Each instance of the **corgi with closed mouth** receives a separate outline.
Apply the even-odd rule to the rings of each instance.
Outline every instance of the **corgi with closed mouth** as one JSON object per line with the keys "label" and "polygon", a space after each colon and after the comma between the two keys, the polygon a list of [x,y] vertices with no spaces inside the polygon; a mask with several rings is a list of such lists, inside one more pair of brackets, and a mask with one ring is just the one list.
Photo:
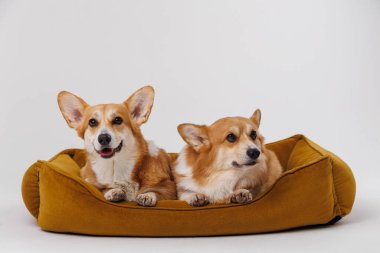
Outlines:
{"label": "corgi with closed mouth", "polygon": [[140,126],[147,121],[151,111],[154,99],[154,89],[150,86],[145,86],[137,91],[121,104],[102,104],[90,106],[81,98],[64,90],[58,94],[58,103],[61,111],[68,125],[76,130],[78,135],[83,139],[87,158],[87,162],[80,172],[82,178],[102,191],[107,201],[119,201],[123,200],[134,201],[143,206],[155,206],[157,201],[165,199],[176,199],[176,190],[170,166],[170,158],[164,150],[159,148],[152,142],[146,141],[141,133]]}
{"label": "corgi with closed mouth", "polygon": [[220,119],[209,126],[204,125],[182,124],[177,127],[181,136],[187,144],[180,153],[174,164],[173,172],[177,188],[178,198],[187,202],[193,206],[202,206],[211,203],[246,203],[252,200],[254,195],[265,190],[279,178],[282,172],[282,168],[276,155],[265,147],[263,136],[259,132],[261,114],[260,110],[256,110],[250,118],[236,117],[228,117]]}

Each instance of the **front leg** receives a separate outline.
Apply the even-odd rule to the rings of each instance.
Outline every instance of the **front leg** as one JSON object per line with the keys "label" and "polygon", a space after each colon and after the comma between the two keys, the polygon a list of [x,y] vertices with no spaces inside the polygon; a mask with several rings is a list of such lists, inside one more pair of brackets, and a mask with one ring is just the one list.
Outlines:
{"label": "front leg", "polygon": [[157,194],[154,192],[145,192],[147,193],[142,193],[137,195],[136,200],[137,203],[142,206],[147,206],[151,207],[156,205],[157,201]]}
{"label": "front leg", "polygon": [[118,188],[122,189],[125,193],[125,200],[127,201],[131,201],[135,199],[139,187],[138,183],[132,182],[116,182],[114,183],[115,187],[113,188]]}
{"label": "front leg", "polygon": [[84,167],[81,168],[80,173],[81,178],[88,183],[92,184],[94,186],[99,190],[105,189],[106,187],[106,186],[101,184],[98,182],[95,174],[91,168],[88,164],[87,162]]}
{"label": "front leg", "polygon": [[238,189],[233,192],[230,197],[230,202],[233,203],[247,203],[251,201],[252,201],[253,197],[250,191],[246,189]]}
{"label": "front leg", "polygon": [[186,192],[182,194],[181,193],[180,200],[185,200],[188,204],[198,207],[208,205],[210,202],[207,196],[201,193],[190,192]]}
{"label": "front leg", "polygon": [[116,202],[123,200],[125,200],[126,196],[126,192],[123,189],[119,188],[110,188],[112,189],[107,189],[103,190],[103,192],[104,196],[107,201]]}

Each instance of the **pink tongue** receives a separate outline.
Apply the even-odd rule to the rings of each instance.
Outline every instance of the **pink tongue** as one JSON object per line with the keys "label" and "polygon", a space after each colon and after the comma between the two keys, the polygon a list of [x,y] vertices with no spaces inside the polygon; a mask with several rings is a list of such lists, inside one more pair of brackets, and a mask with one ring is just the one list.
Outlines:
{"label": "pink tongue", "polygon": [[108,148],[104,149],[99,153],[103,156],[108,156],[112,155],[113,151],[112,149]]}

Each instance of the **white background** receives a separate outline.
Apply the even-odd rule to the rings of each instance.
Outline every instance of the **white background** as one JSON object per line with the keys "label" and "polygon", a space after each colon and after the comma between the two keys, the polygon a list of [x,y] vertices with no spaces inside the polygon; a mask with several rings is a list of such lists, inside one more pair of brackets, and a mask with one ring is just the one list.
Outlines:
{"label": "white background", "polygon": [[[182,1],[178,0],[168,1],[93,1],[66,0],[24,1],[0,0],[0,152],[1,160],[0,252],[20,251],[29,252],[57,251],[67,252],[75,250],[83,252],[108,251],[137,252],[148,251],[157,252],[200,251],[235,252],[288,250],[293,252],[316,251],[329,251],[378,252],[380,200],[380,113],[380,1],[282,1],[237,1]],[[257,108],[263,109],[262,131],[269,142],[302,133],[342,157],[352,168],[357,180],[357,198],[352,213],[337,224],[329,227],[259,235],[201,238],[112,238],[54,234],[41,231],[23,204],[20,191],[21,178],[28,166],[38,159],[47,159],[63,149],[71,147],[82,147],[82,142],[63,120],[56,102],[56,95],[61,90],[67,90],[81,96],[91,104],[123,101],[138,88],[149,83],[156,88],[156,99],[150,119],[142,128],[146,138],[151,139],[168,151],[176,152],[184,145],[176,130],[177,125],[184,122],[208,124],[223,116],[248,116]]]}

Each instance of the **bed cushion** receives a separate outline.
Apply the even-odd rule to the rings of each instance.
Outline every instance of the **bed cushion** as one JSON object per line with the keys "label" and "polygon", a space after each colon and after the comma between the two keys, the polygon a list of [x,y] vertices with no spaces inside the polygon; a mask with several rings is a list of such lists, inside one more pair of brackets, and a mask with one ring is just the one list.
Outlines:
{"label": "bed cushion", "polygon": [[[203,207],[191,207],[185,201],[173,200],[159,201],[156,207],[142,207],[133,202],[112,203],[107,201],[97,189],[80,178],[79,173],[80,167],[85,164],[85,151],[78,149],[64,150],[48,161],[37,161],[25,173],[22,184],[22,193],[25,205],[43,230],[57,232],[117,236],[200,236],[246,234],[277,231],[310,225],[331,224],[350,213],[355,199],[355,180],[351,168],[335,155],[319,146],[302,135],[296,135],[289,138],[266,145],[277,154],[285,172],[270,189],[256,197],[251,203],[243,204],[210,205]],[[172,158],[176,159],[176,154],[171,154]]]}

